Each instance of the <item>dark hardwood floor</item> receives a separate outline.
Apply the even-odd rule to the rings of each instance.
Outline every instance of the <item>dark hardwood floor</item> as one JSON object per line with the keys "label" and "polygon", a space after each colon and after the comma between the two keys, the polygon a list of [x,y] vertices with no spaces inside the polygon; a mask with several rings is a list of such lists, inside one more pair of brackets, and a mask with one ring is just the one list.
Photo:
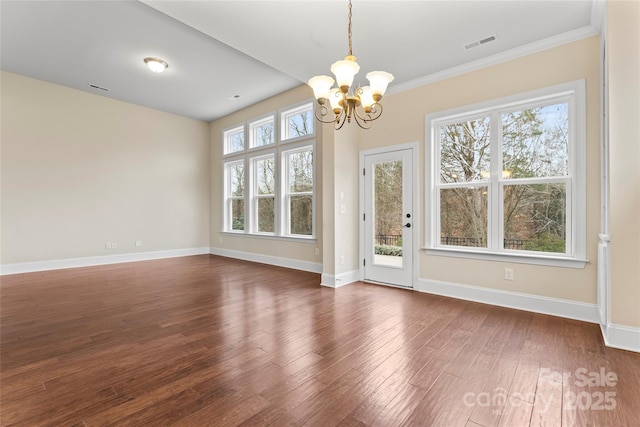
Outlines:
{"label": "dark hardwood floor", "polygon": [[357,282],[336,290],[319,286],[319,275],[207,255],[153,261],[6,276],[1,278],[1,424],[26,426],[169,425],[202,426],[264,425],[357,426],[369,425],[472,426],[640,426],[640,354],[605,348],[597,325]]}

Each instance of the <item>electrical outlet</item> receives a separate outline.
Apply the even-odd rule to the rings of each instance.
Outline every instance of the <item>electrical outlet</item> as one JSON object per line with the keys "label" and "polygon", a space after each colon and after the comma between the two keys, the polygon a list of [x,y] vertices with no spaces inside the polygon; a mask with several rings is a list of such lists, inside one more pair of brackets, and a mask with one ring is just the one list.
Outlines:
{"label": "electrical outlet", "polygon": [[138,247],[142,247],[143,245],[143,241],[141,240],[136,240],[135,242],[135,246]]}
{"label": "electrical outlet", "polygon": [[117,247],[117,243],[116,242],[112,242],[111,244],[111,248],[114,249],[118,248]]}
{"label": "electrical outlet", "polygon": [[340,255],[340,264],[343,265],[344,265],[345,259],[344,255]]}
{"label": "electrical outlet", "polygon": [[320,248],[316,247],[315,250],[315,255],[318,256],[320,255]]}
{"label": "electrical outlet", "polygon": [[514,280],[514,270],[510,268],[505,268],[504,275],[504,279],[507,280],[511,281]]}

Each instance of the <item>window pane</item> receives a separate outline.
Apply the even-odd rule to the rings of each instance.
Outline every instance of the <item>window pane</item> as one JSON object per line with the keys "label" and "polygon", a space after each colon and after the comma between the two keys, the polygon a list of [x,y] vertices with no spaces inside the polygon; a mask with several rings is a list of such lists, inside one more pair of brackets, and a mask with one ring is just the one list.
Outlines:
{"label": "window pane", "polygon": [[302,196],[290,196],[290,233],[300,235],[312,235],[312,196],[308,195]]}
{"label": "window pane", "polygon": [[269,119],[268,121],[264,121],[253,124],[251,124],[251,135],[252,139],[251,144],[252,147],[258,147],[275,143],[274,136],[274,123],[273,119]]}
{"label": "window pane", "polygon": [[231,199],[231,223],[232,221],[231,228],[233,230],[244,230],[244,199]]}
{"label": "window pane", "polygon": [[440,161],[440,181],[444,183],[461,182],[467,182],[477,180],[487,180],[490,175],[490,140],[489,136],[490,124],[489,116],[481,119],[465,121],[439,127],[441,156]]}
{"label": "window pane", "polygon": [[285,134],[282,139],[287,139],[294,138],[306,135],[313,134],[314,128],[313,106],[311,104],[303,108],[283,113],[284,120],[283,121],[284,130]]}
{"label": "window pane", "polygon": [[295,152],[288,155],[289,181],[289,191],[292,193],[313,191],[313,154],[311,150],[307,151]]}
{"label": "window pane", "polygon": [[482,247],[487,247],[487,209],[488,205],[487,186],[477,188],[456,188],[440,190],[440,230],[441,236],[440,243],[444,245]]}
{"label": "window pane", "polygon": [[237,152],[244,150],[244,128],[240,127],[226,132],[224,133],[225,147],[225,154]]}
{"label": "window pane", "polygon": [[274,232],[274,224],[275,220],[274,209],[274,203],[275,201],[273,197],[267,198],[257,198],[258,205],[257,205],[258,232]]}
{"label": "window pane", "polygon": [[230,178],[230,186],[231,194],[228,196],[235,197],[240,197],[244,196],[244,164],[242,163],[232,164],[229,168]]}
{"label": "window pane", "polygon": [[562,103],[542,107],[502,114],[503,144],[503,176],[508,177],[519,178],[534,177],[564,176],[568,175],[568,103]]}
{"label": "window pane", "polygon": [[256,161],[256,172],[257,194],[262,195],[271,194],[275,194],[275,162],[274,158],[270,158],[266,159],[263,159]]}
{"label": "window pane", "polygon": [[566,253],[566,189],[564,184],[532,184],[528,185],[509,185],[504,187],[504,249],[523,250],[562,253]]}

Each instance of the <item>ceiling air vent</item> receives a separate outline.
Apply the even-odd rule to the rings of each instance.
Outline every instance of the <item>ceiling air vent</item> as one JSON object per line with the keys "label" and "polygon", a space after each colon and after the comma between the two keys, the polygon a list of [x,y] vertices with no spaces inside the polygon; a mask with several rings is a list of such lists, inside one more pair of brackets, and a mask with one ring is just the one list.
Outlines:
{"label": "ceiling air vent", "polygon": [[489,43],[496,40],[496,35],[492,35],[492,36],[487,37],[477,41],[475,41],[464,46],[465,50],[469,50],[476,47]]}
{"label": "ceiling air vent", "polygon": [[102,91],[106,91],[107,92],[111,90],[107,88],[106,88],[93,84],[89,84],[88,86],[94,89],[97,89]]}

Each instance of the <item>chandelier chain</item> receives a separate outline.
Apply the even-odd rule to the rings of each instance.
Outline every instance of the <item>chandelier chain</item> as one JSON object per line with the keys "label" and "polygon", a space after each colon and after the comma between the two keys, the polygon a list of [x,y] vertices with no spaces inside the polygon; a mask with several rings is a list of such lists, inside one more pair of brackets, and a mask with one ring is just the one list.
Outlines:
{"label": "chandelier chain", "polygon": [[349,0],[349,4],[348,23],[348,35],[349,51],[349,55],[352,56],[353,55],[352,50],[352,5],[351,0]]}

